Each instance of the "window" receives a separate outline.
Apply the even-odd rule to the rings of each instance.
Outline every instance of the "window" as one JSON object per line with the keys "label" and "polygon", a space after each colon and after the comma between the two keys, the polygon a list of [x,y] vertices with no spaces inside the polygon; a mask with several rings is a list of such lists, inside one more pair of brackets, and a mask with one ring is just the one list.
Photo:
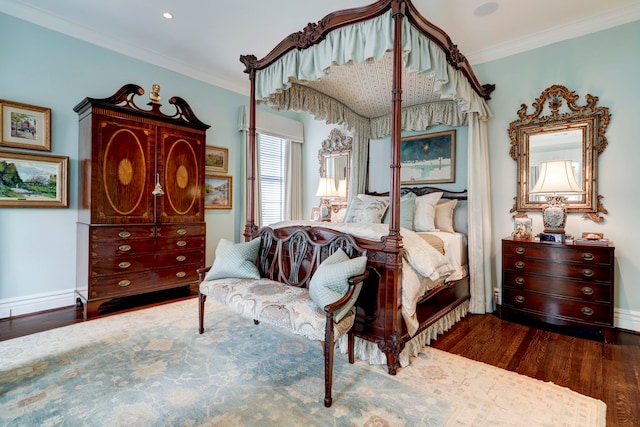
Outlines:
{"label": "window", "polygon": [[267,225],[284,220],[285,204],[285,166],[286,140],[278,137],[260,133],[259,138],[259,173],[261,220],[261,225]]}

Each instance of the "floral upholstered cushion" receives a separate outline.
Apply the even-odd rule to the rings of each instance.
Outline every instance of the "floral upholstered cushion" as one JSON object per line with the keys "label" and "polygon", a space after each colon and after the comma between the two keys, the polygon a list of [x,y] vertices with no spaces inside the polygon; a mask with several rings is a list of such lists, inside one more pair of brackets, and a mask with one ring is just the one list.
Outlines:
{"label": "floral upholstered cushion", "polygon": [[215,261],[204,280],[209,280],[227,278],[239,278],[260,279],[260,274],[256,262],[260,246],[260,237],[247,242],[241,243],[235,243],[223,238],[219,242],[215,254]]}
{"label": "floral upholstered cushion", "polygon": [[[200,292],[248,318],[256,320],[287,329],[296,334],[305,336],[311,340],[323,341],[325,337],[326,316],[321,308],[311,300],[307,289],[283,284],[266,278],[258,279],[241,279],[231,278],[203,281],[200,285]],[[334,322],[334,336],[336,340],[350,329],[354,322],[355,316],[355,309],[351,308],[340,322]]]}
{"label": "floral upholstered cushion", "polygon": [[[367,261],[367,256],[362,256],[351,259],[342,249],[339,249],[323,261],[318,267],[310,281],[309,288],[309,294],[312,300],[322,309],[326,306],[335,302],[345,295],[348,289],[348,278],[363,274],[365,270]],[[354,295],[344,307],[334,313],[334,321],[339,322],[346,313],[352,308],[359,293],[359,286]]]}

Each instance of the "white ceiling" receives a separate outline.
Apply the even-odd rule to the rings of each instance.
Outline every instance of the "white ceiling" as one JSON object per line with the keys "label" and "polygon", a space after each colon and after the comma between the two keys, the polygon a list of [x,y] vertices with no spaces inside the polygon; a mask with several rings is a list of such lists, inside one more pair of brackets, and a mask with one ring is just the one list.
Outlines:
{"label": "white ceiling", "polygon": [[[327,14],[336,10],[367,5],[373,0],[88,0],[1,0],[0,11],[42,26],[243,94],[248,92],[248,79],[238,58],[242,54],[252,54],[260,59],[289,34],[300,31],[310,22],[317,22]],[[640,0],[494,0],[499,5],[495,12],[486,16],[477,16],[473,11],[490,0],[413,0],[414,4],[424,17],[447,32],[473,65],[640,19]],[[164,11],[172,12],[175,19],[167,20],[161,16]]]}

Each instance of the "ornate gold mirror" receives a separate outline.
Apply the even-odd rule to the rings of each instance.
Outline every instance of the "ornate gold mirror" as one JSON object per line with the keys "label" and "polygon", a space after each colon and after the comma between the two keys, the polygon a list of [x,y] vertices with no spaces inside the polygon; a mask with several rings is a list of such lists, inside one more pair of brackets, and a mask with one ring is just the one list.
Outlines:
{"label": "ornate gold mirror", "polygon": [[352,141],[352,137],[348,137],[342,133],[339,129],[333,129],[326,140],[322,141],[322,145],[318,152],[318,158],[320,165],[319,173],[321,178],[329,178],[333,186],[334,194],[331,204],[334,209],[346,205],[349,188],[349,181]]}
{"label": "ornate gold mirror", "polygon": [[514,206],[510,212],[517,212],[516,216],[526,216],[527,211],[541,211],[546,202],[544,196],[530,194],[538,178],[541,163],[552,160],[571,160],[576,179],[585,193],[567,197],[565,203],[568,212],[582,212],[585,217],[597,222],[604,221],[600,214],[608,213],[599,200],[603,197],[598,194],[598,158],[607,146],[605,131],[611,117],[607,107],[596,107],[598,98],[587,93],[585,106],[575,104],[579,96],[562,85],[555,85],[546,89],[532,104],[534,111],[527,115],[528,106],[523,103],[518,113],[519,119],[510,123],[509,134],[511,141],[510,155],[517,163],[517,193]]}

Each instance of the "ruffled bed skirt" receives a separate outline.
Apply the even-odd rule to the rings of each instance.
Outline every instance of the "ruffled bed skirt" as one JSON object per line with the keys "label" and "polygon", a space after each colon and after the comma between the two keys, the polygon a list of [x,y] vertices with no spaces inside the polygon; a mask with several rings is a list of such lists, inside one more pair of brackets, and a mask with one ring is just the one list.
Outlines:
{"label": "ruffled bed skirt", "polygon": [[[405,367],[409,365],[412,357],[417,356],[420,350],[432,341],[436,339],[438,335],[447,331],[468,313],[469,309],[469,302],[468,300],[463,303],[418,334],[405,344],[403,351],[399,354],[399,361],[400,367]],[[386,365],[387,361],[386,356],[375,343],[356,337],[354,341],[354,350],[356,358],[367,361],[373,365]],[[348,349],[347,335],[345,335],[338,340],[336,345],[341,353],[346,354]]]}

